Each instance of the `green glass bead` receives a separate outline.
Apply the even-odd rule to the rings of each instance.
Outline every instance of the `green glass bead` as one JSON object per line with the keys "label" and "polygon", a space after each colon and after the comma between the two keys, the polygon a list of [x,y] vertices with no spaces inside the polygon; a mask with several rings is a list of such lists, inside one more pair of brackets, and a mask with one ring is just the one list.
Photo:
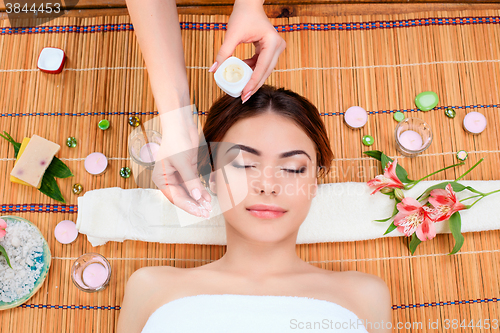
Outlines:
{"label": "green glass bead", "polygon": [[103,118],[100,122],[99,120],[98,127],[102,130],[107,130],[109,128],[110,124],[108,120],[104,119]]}
{"label": "green glass bead", "polygon": [[395,112],[393,116],[394,120],[397,120],[395,121],[399,122],[405,119],[405,115],[401,112],[397,111],[399,112]]}
{"label": "green glass bead", "polygon": [[73,148],[77,146],[77,140],[73,137],[68,137],[66,143],[67,146],[71,148]]}
{"label": "green glass bead", "polygon": [[438,95],[435,93],[431,91],[426,91],[417,95],[415,99],[415,103],[418,108],[422,111],[428,111],[434,108],[438,104],[439,100]]}
{"label": "green glass bead", "polygon": [[463,161],[467,160],[468,154],[465,150],[461,150],[459,151],[458,151],[456,155],[458,160]]}
{"label": "green glass bead", "polygon": [[450,118],[454,118],[456,116],[456,112],[455,111],[453,108],[446,108],[445,111],[445,115]]}
{"label": "green glass bead", "polygon": [[128,167],[122,167],[120,170],[120,176],[123,178],[129,178],[131,174],[131,169]]}
{"label": "green glass bead", "polygon": [[130,116],[128,120],[129,125],[130,125],[134,127],[138,127],[141,123],[140,119],[138,118],[140,117],[134,116]]}
{"label": "green glass bead", "polygon": [[371,146],[374,142],[374,138],[370,135],[364,135],[362,139],[362,143],[367,146]]}
{"label": "green glass bead", "polygon": [[81,184],[77,183],[75,184],[74,184],[72,189],[73,193],[77,195],[81,193],[83,190],[83,186]]}

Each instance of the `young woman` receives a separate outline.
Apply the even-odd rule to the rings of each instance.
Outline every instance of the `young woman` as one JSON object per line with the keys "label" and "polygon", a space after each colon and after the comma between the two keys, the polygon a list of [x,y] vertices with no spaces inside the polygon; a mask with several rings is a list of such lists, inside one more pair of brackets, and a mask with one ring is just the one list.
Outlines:
{"label": "young woman", "polygon": [[306,263],[296,254],[296,240],[299,228],[306,217],[317,188],[317,179],[330,165],[332,154],[325,128],[316,108],[304,98],[290,91],[263,86],[243,105],[241,99],[224,96],[211,107],[204,129],[205,141],[222,143],[208,151],[200,151],[200,174],[207,174],[207,167],[212,171],[207,179],[211,190],[217,195],[226,223],[227,247],[225,255],[217,261],[194,268],[178,268],[167,266],[141,268],[132,274],[127,284],[118,325],[118,332],[290,332],[305,329],[358,332],[389,332],[387,323],[391,321],[391,307],[389,291],[384,281],[375,276],[355,271],[337,272],[325,270]]}

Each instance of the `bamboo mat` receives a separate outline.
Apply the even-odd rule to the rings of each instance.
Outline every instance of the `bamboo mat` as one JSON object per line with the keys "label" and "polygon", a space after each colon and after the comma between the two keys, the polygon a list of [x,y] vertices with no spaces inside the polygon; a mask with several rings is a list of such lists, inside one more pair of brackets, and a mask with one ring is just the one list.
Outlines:
{"label": "bamboo mat", "polygon": [[[225,246],[213,246],[145,243],[136,241],[112,242],[94,249],[82,234],[72,245],[60,245],[53,236],[54,226],[63,219],[77,220],[77,196],[71,193],[72,184],[80,182],[85,191],[108,187],[135,188],[134,178],[121,179],[118,169],[128,165],[127,138],[132,129],[127,123],[128,116],[136,114],[145,122],[153,117],[156,110],[143,60],[128,16],[91,18],[59,18],[49,22],[51,29],[44,29],[33,21],[22,22],[25,29],[11,29],[7,20],[0,22],[0,131],[6,130],[17,140],[37,134],[62,145],[58,157],[67,163],[76,176],[58,181],[67,204],[57,203],[31,188],[10,183],[8,176],[14,164],[14,150],[5,140],[0,139],[0,205],[3,215],[12,214],[26,218],[38,226],[49,244],[53,259],[48,278],[38,293],[23,306],[0,313],[0,332],[111,332],[115,330],[126,281],[135,270],[148,265],[199,266],[219,258],[224,254]],[[389,16],[305,17],[271,20],[288,44],[267,83],[292,89],[310,99],[319,108],[327,128],[335,155],[332,170],[324,182],[367,181],[380,172],[377,164],[361,155],[364,150],[378,149],[397,157],[393,133],[396,123],[392,117],[395,110],[403,110],[407,116],[416,116],[431,124],[435,139],[430,148],[418,157],[400,159],[414,180],[455,161],[454,152],[463,149],[470,153],[465,166],[436,175],[431,179],[451,179],[483,157],[485,161],[465,179],[500,179],[500,117],[498,112],[500,103],[500,11],[467,11],[463,12],[435,12]],[[410,256],[403,238],[392,238],[346,243],[324,243],[297,246],[297,252],[305,261],[328,270],[356,270],[378,275],[390,285],[393,308],[393,325],[403,325],[399,332],[425,331],[414,325],[438,321],[440,331],[447,331],[444,326],[500,318],[497,300],[500,294],[499,231],[465,234],[465,242],[460,254],[447,256],[453,245],[452,235],[441,235],[419,247],[415,256]],[[208,70],[223,40],[226,16],[180,16],[192,99],[196,100],[202,124],[209,106],[221,93]],[[70,267],[76,258],[85,252],[97,252],[109,259],[112,266],[111,282],[106,290],[93,294],[82,293],[70,281]],[[44,46],[60,47],[68,54],[65,69],[59,76],[40,73],[36,67],[38,54]],[[359,105],[370,111],[368,124],[362,130],[352,131],[343,122],[342,112],[352,105]],[[83,161],[88,154],[99,150],[111,159],[106,173],[98,178],[85,173]],[[488,120],[487,130],[477,137],[465,133],[460,123],[469,111],[480,111]],[[439,108],[425,113],[416,110],[413,100],[419,92],[433,90],[440,96]],[[252,46],[239,46],[234,56],[244,58],[252,56]],[[366,133],[375,137],[375,144],[368,149],[360,140]],[[98,130],[97,123],[101,118],[108,118],[112,126],[106,131]],[[455,119],[446,118],[443,109],[452,105],[458,113]],[[71,149],[64,144],[69,135],[78,139],[78,147]],[[456,325],[459,331],[491,331],[487,329],[463,329]],[[499,197],[485,199],[498,204]]]}

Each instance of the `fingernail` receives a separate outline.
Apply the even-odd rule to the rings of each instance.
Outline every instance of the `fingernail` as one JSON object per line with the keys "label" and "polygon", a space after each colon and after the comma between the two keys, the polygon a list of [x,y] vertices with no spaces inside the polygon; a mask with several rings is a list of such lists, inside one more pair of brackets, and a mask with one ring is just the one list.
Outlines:
{"label": "fingernail", "polygon": [[196,188],[192,190],[192,196],[195,200],[199,200],[201,197],[201,193],[199,189]]}
{"label": "fingernail", "polygon": [[252,91],[250,91],[243,97],[242,101],[242,105],[244,103],[251,97]]}
{"label": "fingernail", "polygon": [[217,62],[214,62],[212,66],[210,67],[209,72],[211,72],[216,68],[217,64]]}

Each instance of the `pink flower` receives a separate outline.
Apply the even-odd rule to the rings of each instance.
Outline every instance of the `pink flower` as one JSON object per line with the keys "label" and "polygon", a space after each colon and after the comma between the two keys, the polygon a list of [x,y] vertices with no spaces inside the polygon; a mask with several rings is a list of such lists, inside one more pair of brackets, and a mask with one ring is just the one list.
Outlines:
{"label": "pink flower", "polygon": [[6,230],[5,229],[7,228],[7,224],[5,220],[1,219],[0,220],[0,240],[2,240],[6,234]]}
{"label": "pink flower", "polygon": [[398,230],[408,236],[410,236],[416,232],[417,237],[422,241],[430,240],[436,236],[436,233],[434,225],[434,221],[429,217],[432,210],[428,207],[424,206],[419,202],[413,198],[406,197],[401,202],[397,204],[398,213],[394,219],[394,225],[396,225]]}
{"label": "pink flower", "polygon": [[375,190],[370,194],[373,194],[382,189],[387,187],[390,188],[399,188],[403,189],[404,185],[399,179],[396,174],[397,158],[393,162],[389,162],[384,170],[384,174],[376,176],[373,180],[368,181],[367,185],[371,187],[375,187]]}
{"label": "pink flower", "polygon": [[431,218],[437,222],[444,221],[448,219],[456,212],[467,208],[467,206],[458,201],[456,194],[453,190],[451,184],[447,184],[446,189],[435,189],[430,192],[430,197],[428,200],[434,207],[431,214]]}

